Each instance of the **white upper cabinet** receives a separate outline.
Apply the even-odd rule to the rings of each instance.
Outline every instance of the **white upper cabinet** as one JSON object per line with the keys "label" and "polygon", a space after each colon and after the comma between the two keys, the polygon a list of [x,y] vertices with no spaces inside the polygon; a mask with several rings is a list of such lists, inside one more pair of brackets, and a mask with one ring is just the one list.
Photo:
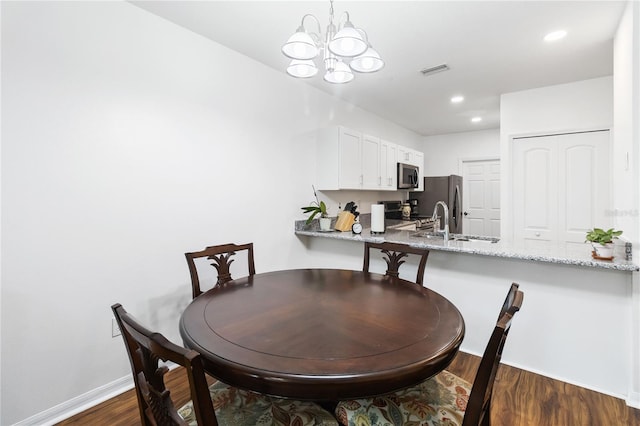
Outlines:
{"label": "white upper cabinet", "polygon": [[380,138],[367,135],[364,135],[362,145],[362,189],[372,189],[376,190],[380,188]]}
{"label": "white upper cabinet", "polygon": [[361,189],[362,183],[362,133],[340,126],[323,129],[320,133],[316,145],[317,173],[317,181],[318,189],[323,190],[356,189]]}
{"label": "white upper cabinet", "polygon": [[422,167],[424,160],[424,154],[418,151],[402,146],[398,146],[398,156],[397,160],[398,162]]}
{"label": "white upper cabinet", "polygon": [[400,160],[398,156],[401,149],[410,153],[411,164],[420,165],[420,181],[422,186],[422,178],[424,158],[422,153],[382,140],[377,136],[366,135],[342,126],[324,129],[320,132],[316,147],[317,169],[317,184],[319,190],[332,190],[351,189],[397,191],[397,164]]}
{"label": "white upper cabinet", "polygon": [[387,141],[381,140],[380,145],[380,187],[384,190],[397,190],[397,156],[398,146],[395,144]]}
{"label": "white upper cabinet", "polygon": [[[334,159],[339,159],[338,182],[332,185],[337,189],[359,189],[362,184],[362,173],[360,165],[362,161],[362,134],[345,128],[340,128],[337,137],[338,145],[331,150],[332,162],[337,161]],[[320,144],[323,145],[322,150],[329,147],[324,144],[328,141],[324,141]],[[337,156],[335,151],[337,147]]]}

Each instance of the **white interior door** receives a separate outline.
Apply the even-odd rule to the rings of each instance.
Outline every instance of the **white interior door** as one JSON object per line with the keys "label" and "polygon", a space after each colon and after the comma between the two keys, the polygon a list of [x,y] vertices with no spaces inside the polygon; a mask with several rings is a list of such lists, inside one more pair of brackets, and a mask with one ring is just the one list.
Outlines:
{"label": "white interior door", "polygon": [[611,219],[605,216],[605,212],[610,203],[610,193],[608,185],[609,165],[609,131],[597,131],[513,139],[513,166],[514,238],[529,241],[539,240],[578,243],[583,243],[586,231],[594,226],[603,227],[610,226]]}
{"label": "white interior door", "polygon": [[500,160],[480,160],[478,161],[462,161],[463,189],[463,227],[465,234],[500,237]]}

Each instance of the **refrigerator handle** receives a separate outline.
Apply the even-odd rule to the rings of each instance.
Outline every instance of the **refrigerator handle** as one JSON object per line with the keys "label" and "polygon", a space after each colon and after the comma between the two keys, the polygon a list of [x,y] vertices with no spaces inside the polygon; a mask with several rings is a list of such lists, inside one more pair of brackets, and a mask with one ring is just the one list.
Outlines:
{"label": "refrigerator handle", "polygon": [[454,227],[458,227],[459,216],[461,216],[461,206],[460,193],[460,189],[459,185],[456,185],[454,197],[454,202],[452,214],[453,217]]}

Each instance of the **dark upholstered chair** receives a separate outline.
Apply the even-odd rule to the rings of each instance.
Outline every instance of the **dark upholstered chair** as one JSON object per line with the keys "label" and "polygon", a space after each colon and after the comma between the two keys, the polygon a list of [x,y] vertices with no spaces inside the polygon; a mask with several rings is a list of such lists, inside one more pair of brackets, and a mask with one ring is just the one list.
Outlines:
{"label": "dark upholstered chair", "polygon": [[195,259],[206,257],[208,259],[213,261],[210,265],[214,267],[217,271],[217,280],[214,286],[223,285],[232,279],[229,268],[234,259],[230,258],[237,252],[247,250],[248,268],[249,276],[255,275],[255,269],[253,253],[253,243],[238,245],[231,243],[221,245],[211,246],[201,251],[189,253],[184,253],[188,264],[192,285],[192,295],[194,299],[202,293],[200,285],[200,281],[195,261]]}
{"label": "dark upholstered chair", "polygon": [[408,253],[420,256],[420,260],[417,273],[416,283],[422,286],[423,282],[426,264],[429,253],[428,249],[413,248],[413,247],[403,244],[385,242],[381,243],[365,242],[364,247],[364,259],[363,272],[369,272],[370,254],[371,249],[379,249],[386,256],[384,259],[387,264],[387,268],[386,275],[398,278],[399,274],[399,267],[405,262],[404,258],[408,257]]}
{"label": "dark upholstered chair", "polygon": [[[218,381],[208,387],[200,353],[173,344],[160,334],[146,329],[119,304],[114,304],[112,309],[123,337],[132,369],[142,426],[161,425],[255,425],[259,424],[278,425],[311,424],[316,425],[337,426],[337,422],[329,412],[312,402],[301,402],[274,398],[251,392],[237,389]],[[164,375],[169,369],[158,361],[171,361],[184,367],[190,390],[192,399],[180,409],[176,409],[171,399],[169,390],[165,388]]]}
{"label": "dark upholstered chair", "polygon": [[[493,385],[513,316],[519,311],[523,301],[523,294],[514,282],[510,289],[479,366],[473,385],[445,370],[415,386],[391,394],[373,398],[343,401],[337,405],[335,414],[342,425],[357,424],[377,425],[381,424],[406,425],[461,425],[465,426],[490,425],[490,413]],[[384,419],[393,419],[392,423]]]}

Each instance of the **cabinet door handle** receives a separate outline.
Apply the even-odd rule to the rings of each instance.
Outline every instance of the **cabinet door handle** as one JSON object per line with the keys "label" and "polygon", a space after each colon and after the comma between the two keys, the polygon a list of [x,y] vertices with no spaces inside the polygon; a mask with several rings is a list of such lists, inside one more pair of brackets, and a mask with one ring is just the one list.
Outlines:
{"label": "cabinet door handle", "polygon": [[540,232],[535,232],[535,236],[538,237],[540,236]]}
{"label": "cabinet door handle", "polygon": [[363,175],[360,175],[360,185],[364,184],[363,183]]}
{"label": "cabinet door handle", "polygon": [[378,186],[382,186],[381,180],[381,176],[379,176],[378,182]]}

